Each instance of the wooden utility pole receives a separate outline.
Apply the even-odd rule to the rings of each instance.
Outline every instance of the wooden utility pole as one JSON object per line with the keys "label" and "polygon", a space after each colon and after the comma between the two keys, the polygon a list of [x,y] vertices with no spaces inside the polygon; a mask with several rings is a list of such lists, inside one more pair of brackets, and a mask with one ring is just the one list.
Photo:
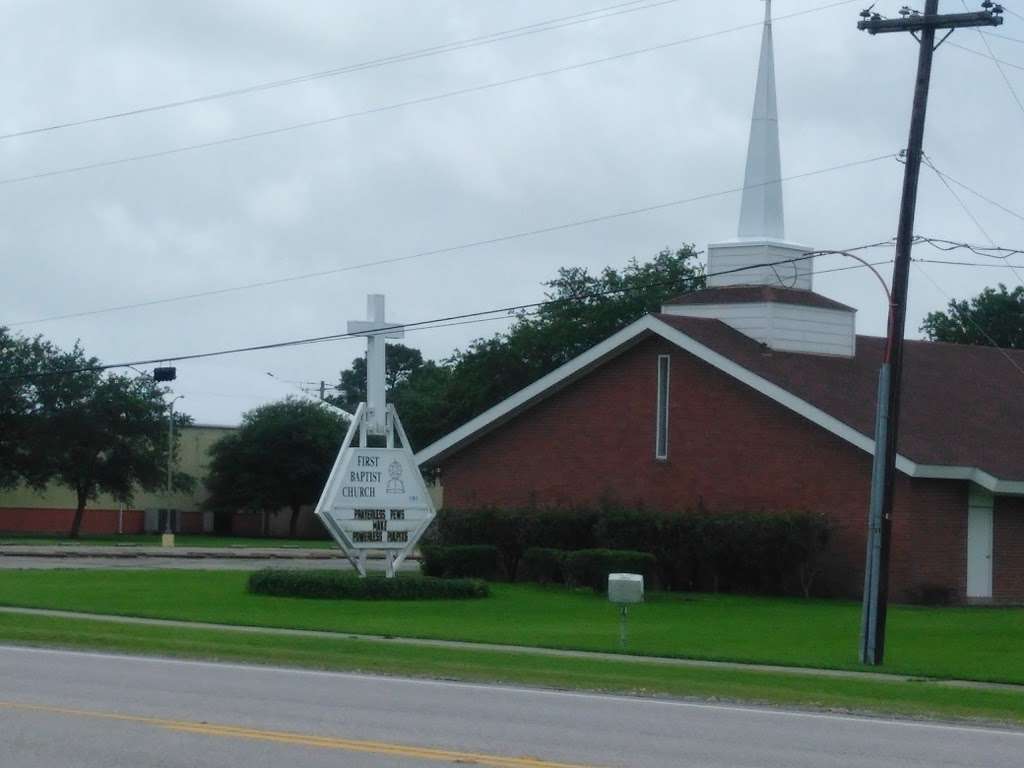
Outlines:
{"label": "wooden utility pole", "polygon": [[[897,236],[885,357],[880,371],[875,432],[875,447],[870,496],[867,549],[859,661],[869,665],[880,665],[884,662],[893,495],[896,466],[900,397],[907,298],[923,140],[934,50],[957,28],[1002,25],[1002,7],[988,0],[982,3],[982,10],[974,13],[938,14],[938,0],[926,0],[924,14],[902,7],[899,19],[886,19],[870,10],[863,11],[857,28],[873,35],[892,32],[910,32],[918,40],[920,48]],[[936,31],[949,30],[936,45]]]}

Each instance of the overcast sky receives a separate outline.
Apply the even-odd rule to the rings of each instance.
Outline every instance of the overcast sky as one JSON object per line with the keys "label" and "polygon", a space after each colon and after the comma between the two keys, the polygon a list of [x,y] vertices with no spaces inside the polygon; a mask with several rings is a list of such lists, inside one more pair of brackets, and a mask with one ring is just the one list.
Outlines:
{"label": "overcast sky", "polygon": [[[366,293],[385,292],[391,318],[409,322],[537,300],[558,266],[618,267],[667,247],[734,237],[740,198],[734,194],[552,233],[258,289],[59,321],[24,321],[388,259],[738,187],[742,179],[761,30],[747,29],[520,82],[227,145],[18,183],[0,183],[0,239],[5,267],[0,289],[0,323],[71,346],[75,340],[108,363],[343,332],[347,321],[364,317]],[[132,0],[15,0],[5,3],[1,133],[16,132],[359,63],[611,6],[616,0],[194,0],[172,3]],[[225,99],[0,141],[0,181],[174,148],[407,102],[755,23],[764,12],[760,1],[677,2],[414,60]],[[908,35],[869,36],[856,30],[858,2],[776,22],[775,35],[784,176],[898,152],[906,142],[917,45]],[[991,60],[945,45],[937,54],[925,150],[940,169],[1013,210],[1024,211],[1024,117]],[[180,407],[204,423],[236,423],[242,411],[298,391],[283,381],[330,381],[364,349],[364,341],[342,341],[178,364]],[[888,160],[786,183],[787,238],[818,248],[845,248],[894,236],[902,166]],[[1008,270],[928,265],[927,274],[913,271],[908,328],[915,334],[923,314],[999,281],[1017,282]],[[917,233],[984,244],[987,239],[932,173],[923,172]],[[859,333],[882,334],[886,301],[873,276],[857,270],[817,276],[815,290],[858,308]],[[506,326],[495,322],[408,333],[407,341],[435,359]],[[1024,222],[962,191],[964,201],[996,243],[1024,247]],[[1012,84],[1024,97],[1024,42],[989,38]],[[775,0],[776,17],[829,5],[831,0]],[[1009,14],[999,33],[1024,40],[1024,19]],[[952,40],[979,52],[984,41],[969,29]],[[916,256],[979,261],[973,254],[943,254],[922,247]],[[842,257],[827,257],[816,268],[844,266]],[[878,9],[893,15],[902,2],[886,0]],[[959,0],[943,0],[943,11],[963,10]]]}

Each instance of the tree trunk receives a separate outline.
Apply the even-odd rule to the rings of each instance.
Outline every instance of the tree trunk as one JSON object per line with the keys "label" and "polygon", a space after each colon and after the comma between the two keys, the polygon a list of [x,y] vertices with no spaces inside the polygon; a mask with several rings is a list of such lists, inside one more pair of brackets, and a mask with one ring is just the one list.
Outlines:
{"label": "tree trunk", "polygon": [[301,507],[298,505],[291,505],[291,515],[289,523],[289,537],[293,539],[296,537],[297,525]]}
{"label": "tree trunk", "polygon": [[74,539],[78,539],[80,535],[80,531],[86,504],[86,496],[80,489],[77,493],[77,505],[75,514],[73,520],[69,538]]}

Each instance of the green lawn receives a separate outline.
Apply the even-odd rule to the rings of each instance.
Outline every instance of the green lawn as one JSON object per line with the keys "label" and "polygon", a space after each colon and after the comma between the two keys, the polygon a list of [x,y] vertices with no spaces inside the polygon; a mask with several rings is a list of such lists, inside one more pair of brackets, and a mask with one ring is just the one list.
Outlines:
{"label": "green lawn", "polygon": [[[129,534],[93,536],[85,535],[76,540],[51,535],[29,534],[8,534],[0,534],[0,546],[9,545],[71,546],[81,545],[161,546],[161,534]],[[256,538],[221,536],[198,534],[177,534],[175,538],[177,547],[209,547],[213,548],[252,547],[332,548],[336,546],[333,541],[321,539],[308,540],[300,539]]]}
{"label": "green lawn", "polygon": [[270,635],[199,629],[174,629],[57,618],[0,614],[0,637],[3,641],[36,646],[53,646],[354,671],[480,681],[515,683],[622,693],[722,698],[737,701],[820,707],[893,714],[986,719],[1024,725],[1024,695],[1015,691],[959,689],[923,682],[884,682],[750,671],[676,667],[652,664],[569,658],[555,658],[504,652],[415,647],[345,639],[282,638]]}
{"label": "green lawn", "polygon": [[[437,638],[600,651],[618,651],[617,611],[603,598],[588,592],[524,585],[493,584],[493,596],[486,600],[401,602],[326,601],[255,596],[245,593],[246,573],[215,571],[24,571],[0,571],[0,604],[114,614],[273,627],[289,627],[382,635]],[[860,669],[855,658],[861,606],[850,602],[655,593],[630,613],[630,653],[830,668]],[[908,675],[958,678],[1024,684],[1024,609],[894,607],[890,614],[886,671]]]}

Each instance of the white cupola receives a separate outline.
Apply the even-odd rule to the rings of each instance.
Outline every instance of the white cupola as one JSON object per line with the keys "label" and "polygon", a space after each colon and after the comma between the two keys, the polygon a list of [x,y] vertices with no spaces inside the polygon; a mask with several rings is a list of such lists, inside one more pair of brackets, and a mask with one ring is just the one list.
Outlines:
{"label": "white cupola", "polygon": [[665,314],[716,318],[775,350],[850,356],[855,352],[855,310],[813,292],[813,259],[801,258],[815,249],[785,240],[785,232],[779,130],[774,61],[771,0],[766,0],[765,17],[737,238],[708,245],[707,290],[685,294],[662,307]]}

